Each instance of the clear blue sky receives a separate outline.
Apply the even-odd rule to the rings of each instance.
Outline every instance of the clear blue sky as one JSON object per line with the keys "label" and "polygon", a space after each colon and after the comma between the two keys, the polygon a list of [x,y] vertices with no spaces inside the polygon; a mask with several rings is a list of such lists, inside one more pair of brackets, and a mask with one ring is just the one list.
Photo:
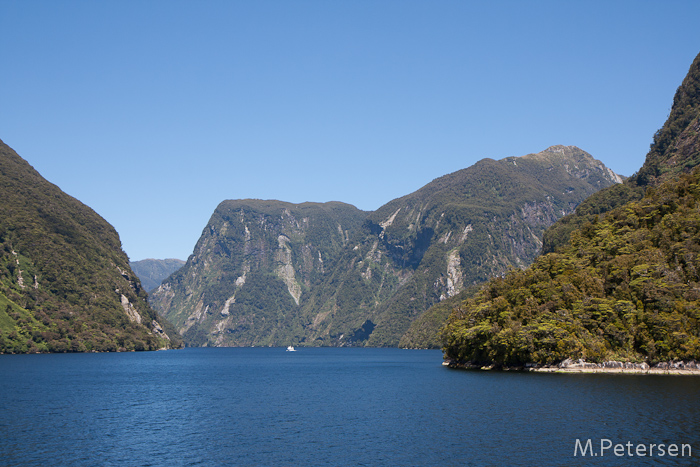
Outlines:
{"label": "clear blue sky", "polygon": [[258,198],[295,202],[339,200],[369,211],[419,188],[435,178],[469,166],[485,156],[496,159],[538,152],[554,144],[577,145],[622,175],[631,175],[642,165],[654,133],[667,118],[674,93],[700,49],[700,1],[327,1],[213,1],[70,1],[0,0],[0,137],[50,181],[97,211],[118,230],[130,259],[188,257],[217,204],[225,199]]}

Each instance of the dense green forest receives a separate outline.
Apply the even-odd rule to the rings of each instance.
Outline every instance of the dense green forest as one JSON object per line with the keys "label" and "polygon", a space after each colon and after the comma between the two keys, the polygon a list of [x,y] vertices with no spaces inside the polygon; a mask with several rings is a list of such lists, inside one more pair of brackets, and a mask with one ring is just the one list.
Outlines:
{"label": "dense green forest", "polygon": [[700,171],[697,167],[700,157],[700,59],[698,55],[674,99],[674,106],[667,122],[656,134],[644,166],[623,185],[601,191],[582,204],[575,213],[557,224],[545,234],[547,253],[539,257],[531,267],[491,280],[473,296],[454,309],[443,332],[445,358],[461,364],[517,366],[529,363],[552,364],[568,358],[580,358],[595,362],[612,360],[657,362],[700,358]]}
{"label": "dense green forest", "polygon": [[[0,272],[0,353],[141,350],[152,350],[171,346],[167,326],[146,303],[146,293],[129,267],[127,256],[122,250],[118,234],[108,223],[92,210],[47,181],[9,147],[0,140]],[[175,340],[178,333],[170,332]]]}
{"label": "dense green forest", "polygon": [[559,252],[540,256],[531,267],[492,281],[453,312],[446,336],[446,357],[478,364],[521,365],[528,363],[551,364],[572,357],[597,362],[606,360],[643,361],[653,362],[699,358],[700,347],[700,170],[675,182],[668,182],[656,189],[650,189],[642,200],[630,203],[572,233],[569,246]]}

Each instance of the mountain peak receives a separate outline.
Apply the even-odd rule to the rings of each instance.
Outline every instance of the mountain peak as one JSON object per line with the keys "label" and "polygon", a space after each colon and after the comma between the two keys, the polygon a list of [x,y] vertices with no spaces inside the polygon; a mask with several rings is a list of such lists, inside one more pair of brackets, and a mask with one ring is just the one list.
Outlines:
{"label": "mountain peak", "polygon": [[554,145],[538,153],[529,154],[521,157],[522,159],[547,160],[551,162],[574,161],[580,161],[584,160],[590,163],[596,162],[599,164],[603,164],[585,151],[575,146]]}
{"label": "mountain peak", "polygon": [[560,153],[564,154],[568,152],[577,151],[581,151],[581,149],[575,146],[555,145],[553,145],[543,151],[545,152],[549,152]]}
{"label": "mountain peak", "polygon": [[654,142],[640,171],[622,184],[597,192],[578,207],[576,213],[555,224],[545,235],[543,252],[530,268],[510,273],[497,280],[492,280],[455,310],[445,328],[445,356],[456,361],[482,365],[556,364],[570,358],[600,362],[619,359],[636,363],[698,360],[697,286],[700,276],[691,261],[700,244],[697,226],[700,213],[700,195],[697,189],[700,178],[700,63],[699,54],[675,95],[671,112],[663,127],[654,136]]}
{"label": "mountain peak", "polygon": [[541,152],[529,154],[519,157],[512,157],[504,159],[517,165],[518,161],[529,161],[538,164],[550,164],[550,171],[556,167],[564,170],[569,174],[581,178],[586,178],[593,176],[601,179],[614,184],[618,184],[623,182],[623,178],[607,167],[601,162],[585,151],[575,146],[555,145],[549,147]]}

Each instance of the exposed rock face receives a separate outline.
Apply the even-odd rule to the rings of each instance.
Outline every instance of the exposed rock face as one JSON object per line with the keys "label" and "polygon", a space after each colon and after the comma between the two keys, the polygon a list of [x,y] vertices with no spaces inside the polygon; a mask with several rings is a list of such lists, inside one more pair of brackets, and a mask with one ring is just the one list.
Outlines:
{"label": "exposed rock face", "polygon": [[[447,264],[447,289],[446,291],[447,297],[452,297],[462,290],[463,286],[463,276],[461,268],[461,262],[459,256],[459,249],[454,249],[448,253]],[[440,298],[444,301],[445,296],[443,293]]]}
{"label": "exposed rock face", "polygon": [[582,359],[574,360],[569,358],[560,363],[557,367],[563,369],[601,369],[632,370],[637,370],[644,371],[649,370],[650,366],[645,362],[639,363],[615,361],[607,361],[600,363],[595,363],[587,362]]}
{"label": "exposed rock face", "polygon": [[151,324],[152,328],[154,334],[159,337],[168,341],[170,341],[170,338],[163,329],[158,321],[154,320],[153,320]]}
{"label": "exposed rock face", "polygon": [[[278,265],[275,271],[277,275],[286,285],[287,289],[297,305],[299,305],[299,301],[301,294],[301,286],[297,281],[295,275],[294,267],[292,263],[292,250],[289,244],[290,239],[283,235],[278,235],[278,249],[276,253],[276,258]],[[306,252],[311,248],[307,245],[303,247]],[[321,270],[320,263],[317,267],[319,271]],[[305,262],[309,259],[304,258]],[[315,266],[311,265],[312,269]]]}
{"label": "exposed rock face", "polygon": [[130,321],[136,323],[141,324],[141,317],[135,308],[130,302],[128,298],[124,294],[120,294],[121,304],[124,310]]}
{"label": "exposed rock face", "polygon": [[303,324],[299,318],[305,295],[322,278],[326,268],[332,265],[366,214],[352,206],[341,203],[306,203],[298,205],[277,201],[239,200],[221,202],[210,220],[186,265],[166,280],[151,294],[150,303],[175,324],[191,345],[215,345],[219,346],[285,344],[301,337]]}

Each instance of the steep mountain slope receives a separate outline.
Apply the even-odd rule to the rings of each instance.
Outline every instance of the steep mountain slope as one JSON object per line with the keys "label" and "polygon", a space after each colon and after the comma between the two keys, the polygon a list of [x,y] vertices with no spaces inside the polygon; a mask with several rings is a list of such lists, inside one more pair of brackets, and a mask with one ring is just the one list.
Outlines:
{"label": "steep mountain slope", "polygon": [[[538,258],[532,267],[489,282],[477,294],[454,310],[445,331],[445,357],[459,363],[517,365],[528,363],[551,364],[570,358],[582,358],[591,361],[617,360],[653,362],[700,357],[700,209],[700,70],[700,54],[677,92],[669,119],[657,135],[643,167],[620,191],[610,190],[595,195],[594,200],[584,203],[584,211],[568,219],[567,234],[558,237],[551,252]],[[597,214],[589,206],[601,206]],[[623,204],[622,199],[640,197]]]}
{"label": "steep mountain slope", "polygon": [[653,137],[653,142],[644,164],[635,177],[637,184],[643,186],[653,186],[665,181],[672,180],[682,173],[688,173],[700,164],[700,152],[698,152],[698,136],[700,129],[700,54],[695,59],[681,85],[677,90],[674,96],[672,108],[668,118],[664,125]]}
{"label": "steep mountain slope", "polygon": [[566,245],[572,231],[591,221],[597,216],[630,202],[640,200],[648,186],[654,186],[688,172],[700,163],[700,156],[696,151],[697,136],[700,132],[700,106],[696,97],[700,91],[700,59],[696,57],[687,75],[675,94],[671,111],[663,127],[655,133],[651,147],[644,164],[637,173],[623,183],[601,191],[582,202],[575,212],[553,225],[545,234],[543,242],[543,252],[548,253]]}
{"label": "steep mountain slope", "polygon": [[119,237],[114,228],[92,210],[47,181],[9,147],[0,140],[0,352],[150,350],[170,347],[170,340],[159,324],[156,314],[147,304],[145,292],[129,267],[128,258],[121,248]]}
{"label": "steep mountain slope", "polygon": [[341,203],[313,203],[295,204],[277,201],[249,200],[231,200],[220,203],[212,216],[186,265],[171,276],[151,295],[150,302],[182,331],[188,345],[246,346],[251,345],[283,345],[300,340],[305,335],[304,324],[299,318],[299,311],[310,289],[317,284],[327,269],[333,267],[339,253],[348,242],[349,235],[357,229],[366,214],[353,206]]}
{"label": "steep mountain slope", "polygon": [[130,262],[130,266],[135,274],[138,276],[144,289],[150,293],[160,285],[162,281],[179,269],[185,264],[185,261],[177,259],[146,259],[141,261]]}
{"label": "steep mountain slope", "polygon": [[[414,193],[392,201],[370,214],[323,285],[315,289],[303,310],[307,323],[308,342],[327,345],[397,346],[411,324],[433,304],[457,294],[465,288],[511,269],[529,264],[539,251],[544,230],[559,218],[573,210],[581,200],[600,189],[622,180],[600,162],[576,147],[555,146],[539,153],[499,160],[485,159],[468,168],[437,179]],[[442,323],[434,322],[431,333],[435,334]],[[413,341],[402,345],[419,345]]]}

